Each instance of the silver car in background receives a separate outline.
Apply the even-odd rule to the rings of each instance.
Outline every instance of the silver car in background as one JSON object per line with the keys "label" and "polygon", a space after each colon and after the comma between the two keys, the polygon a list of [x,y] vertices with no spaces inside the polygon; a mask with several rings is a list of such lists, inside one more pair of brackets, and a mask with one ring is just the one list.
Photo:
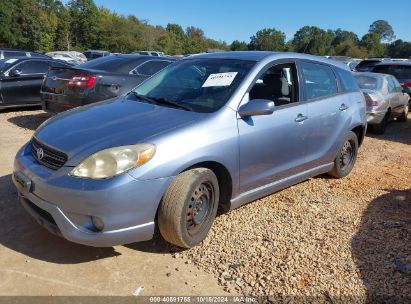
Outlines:
{"label": "silver car in background", "polygon": [[406,122],[409,108],[408,104],[410,97],[407,93],[405,93],[402,87],[395,77],[390,75],[375,73],[355,73],[355,78],[365,97],[366,101],[367,121],[370,126],[373,127],[376,133],[381,134],[385,132],[388,122],[393,119],[396,119],[401,122]]}

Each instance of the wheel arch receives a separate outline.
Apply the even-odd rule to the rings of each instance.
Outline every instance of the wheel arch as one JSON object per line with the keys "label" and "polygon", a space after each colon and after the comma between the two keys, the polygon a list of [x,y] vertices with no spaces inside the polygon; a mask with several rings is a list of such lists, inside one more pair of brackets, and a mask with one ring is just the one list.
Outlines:
{"label": "wheel arch", "polygon": [[228,169],[222,164],[216,161],[202,161],[204,162],[199,162],[192,165],[181,171],[180,173],[191,169],[201,167],[206,168],[212,171],[216,175],[219,185],[220,194],[219,205],[220,208],[225,211],[229,210],[230,206],[230,202],[232,194],[233,188],[233,181],[230,173]]}
{"label": "wheel arch", "polygon": [[358,141],[358,146],[362,146],[361,145],[364,139],[366,131],[366,127],[363,125],[359,125],[350,130],[351,131],[355,133],[357,137]]}

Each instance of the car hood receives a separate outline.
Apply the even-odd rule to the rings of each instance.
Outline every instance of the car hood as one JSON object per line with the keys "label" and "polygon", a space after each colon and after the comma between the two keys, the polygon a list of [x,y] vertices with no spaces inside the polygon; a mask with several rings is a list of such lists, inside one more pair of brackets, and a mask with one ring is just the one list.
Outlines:
{"label": "car hood", "polygon": [[123,98],[117,98],[78,108],[62,113],[48,120],[37,129],[34,136],[40,141],[47,145],[68,154],[67,166],[75,166],[86,157],[94,153],[107,148],[144,142],[155,136],[192,123],[202,118],[204,114],[149,104]]}

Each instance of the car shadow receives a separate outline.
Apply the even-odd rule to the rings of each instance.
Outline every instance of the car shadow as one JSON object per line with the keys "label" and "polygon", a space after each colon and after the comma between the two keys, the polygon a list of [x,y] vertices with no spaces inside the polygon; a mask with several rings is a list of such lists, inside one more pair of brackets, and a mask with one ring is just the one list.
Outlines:
{"label": "car shadow", "polygon": [[374,132],[372,127],[368,128],[366,136],[377,139],[397,142],[405,144],[411,144],[411,113],[406,122],[402,122],[392,121],[389,123],[385,132],[383,135],[379,135]]}
{"label": "car shadow", "polygon": [[42,123],[54,115],[45,112],[44,113],[32,114],[21,115],[8,118],[7,121],[21,128],[33,130],[36,130]]}
{"label": "car shadow", "polygon": [[104,248],[96,248],[73,243],[52,234],[38,224],[23,208],[20,204],[17,197],[17,192],[12,182],[10,174],[5,176],[0,177],[0,244],[5,247],[17,252],[21,253],[31,258],[59,264],[77,264],[121,255],[112,247]]}
{"label": "car shadow", "polygon": [[373,200],[368,206],[362,217],[358,231],[352,240],[352,252],[353,258],[357,266],[359,275],[366,289],[367,303],[410,303],[411,297],[411,189],[402,191],[391,190],[387,193]]}

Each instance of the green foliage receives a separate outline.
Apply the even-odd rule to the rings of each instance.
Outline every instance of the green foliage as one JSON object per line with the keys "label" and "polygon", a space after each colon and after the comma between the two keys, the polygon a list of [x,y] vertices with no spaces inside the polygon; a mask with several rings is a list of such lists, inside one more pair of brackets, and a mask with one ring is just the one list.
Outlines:
{"label": "green foliage", "polygon": [[242,41],[234,40],[230,46],[230,50],[233,51],[244,51],[248,50],[248,47],[246,42]]}
{"label": "green foliage", "polygon": [[409,42],[404,42],[404,41],[400,39],[393,42],[393,43],[388,46],[388,55],[393,58],[407,58],[411,59],[411,43]]}
{"label": "green foliage", "polygon": [[18,48],[46,52],[57,50],[70,50],[101,49],[115,52],[128,53],[141,50],[159,50],[171,55],[199,53],[214,50],[254,50],[291,51],[321,55],[338,55],[359,58],[388,55],[394,57],[409,58],[411,54],[411,43],[397,40],[390,44],[385,44],[394,38],[394,32],[390,24],[384,20],[378,20],[370,25],[369,32],[360,40],[355,33],[338,28],[336,31],[326,30],[313,26],[305,26],[298,30],[292,39],[286,42],[286,38],[283,32],[273,28],[266,28],[258,31],[251,37],[249,42],[235,40],[229,46],[224,42],[207,38],[202,29],[190,25],[185,30],[178,24],[167,24],[166,28],[159,26],[152,26],[132,15],[128,16],[120,15],[103,7],[97,7],[93,0],[70,0],[66,5],[60,0],[0,0],[0,47]]}
{"label": "green foliage", "polygon": [[366,48],[370,57],[381,57],[385,54],[386,48],[386,46],[380,42],[380,35],[376,33],[368,33],[362,37],[361,44],[364,48]]}
{"label": "green foliage", "polygon": [[313,26],[304,26],[296,32],[293,39],[293,43],[295,51],[303,53],[307,53],[319,55],[324,55],[333,54],[333,48],[332,44],[334,39],[334,33],[330,30],[326,31],[317,27]]}
{"label": "green foliage", "polygon": [[269,51],[283,51],[285,46],[285,38],[286,38],[284,33],[273,28],[267,28],[257,32],[257,33],[250,38],[250,43],[248,47],[250,50]]}
{"label": "green foliage", "polygon": [[369,33],[374,33],[378,34],[380,40],[383,41],[387,42],[391,41],[396,38],[395,37],[394,32],[392,27],[387,21],[383,20],[377,20],[371,24],[369,29]]}

